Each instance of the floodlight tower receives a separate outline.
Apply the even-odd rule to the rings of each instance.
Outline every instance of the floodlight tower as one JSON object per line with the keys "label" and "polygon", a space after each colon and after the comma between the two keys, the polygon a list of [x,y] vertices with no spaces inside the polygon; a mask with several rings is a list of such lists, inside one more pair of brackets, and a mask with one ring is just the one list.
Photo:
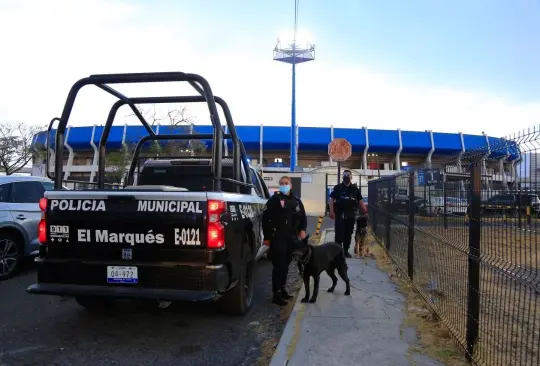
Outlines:
{"label": "floodlight tower", "polygon": [[297,163],[297,140],[296,115],[296,64],[307,62],[315,59],[315,46],[309,43],[303,44],[298,44],[296,41],[296,33],[292,43],[284,47],[283,47],[278,38],[278,42],[274,49],[274,60],[292,64],[292,94],[291,117],[291,138],[290,171],[294,173]]}

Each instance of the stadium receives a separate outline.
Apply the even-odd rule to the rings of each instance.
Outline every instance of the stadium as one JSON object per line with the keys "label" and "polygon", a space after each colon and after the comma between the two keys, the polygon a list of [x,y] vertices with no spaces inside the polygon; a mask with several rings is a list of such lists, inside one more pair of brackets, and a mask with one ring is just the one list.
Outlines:
{"label": "stadium", "polygon": [[[434,163],[449,156],[456,156],[467,151],[493,146],[500,146],[503,139],[481,135],[471,135],[459,133],[446,133],[427,131],[382,130],[363,128],[357,129],[343,128],[297,127],[298,143],[298,171],[309,172],[337,165],[328,157],[328,144],[335,138],[345,138],[352,144],[352,155],[342,166],[359,171],[367,178],[392,175],[399,171]],[[238,135],[243,142],[252,165],[256,166],[264,170],[288,171],[290,144],[290,126],[252,126],[237,126]],[[96,165],[96,154],[103,127],[96,126],[68,127],[64,144],[68,154],[65,154],[65,179],[89,180]],[[140,138],[147,134],[143,126],[112,126],[107,146],[107,151],[119,150],[126,146],[136,144]],[[486,173],[493,176],[493,180],[502,182],[501,175],[511,176],[511,167],[519,158],[519,154],[499,149],[488,152],[489,161],[502,159],[504,172],[500,170],[501,164],[486,167]],[[189,133],[212,133],[212,125],[189,125]],[[46,131],[34,136],[33,146],[44,146],[46,142]],[[156,134],[175,132],[168,126],[152,126]],[[51,147],[54,148],[55,130],[51,130]],[[205,141],[207,148],[211,148],[211,140]],[[34,166],[38,166],[45,161],[36,161]],[[183,129],[178,129],[178,133],[184,133]],[[230,142],[227,148],[231,149]]]}
{"label": "stadium", "polygon": [[[330,127],[297,127],[297,136],[298,164],[296,171],[300,174],[325,174],[326,186],[332,186],[337,183],[337,164],[328,157],[328,144],[335,138],[345,138],[352,144],[352,156],[342,164],[342,169],[349,168],[363,178],[360,184],[374,178],[393,175],[401,171],[437,163],[451,156],[457,157],[468,151],[482,149],[487,150],[483,174],[489,176],[494,189],[500,189],[513,183],[514,171],[520,156],[516,148],[500,148],[505,140],[485,135],[472,135],[460,133],[447,133],[428,131],[383,130],[364,128],[357,129]],[[283,173],[289,171],[290,140],[290,126],[239,125],[236,130],[244,145],[252,165],[261,169],[267,175],[273,173]],[[65,161],[64,178],[79,181],[94,182],[97,169],[97,153],[103,126],[68,127],[64,144],[67,152],[64,156]],[[117,125],[112,128],[106,148],[107,152],[118,151],[135,144],[147,133],[143,126]],[[212,125],[188,125],[178,128],[156,124],[153,128],[156,134],[185,133],[212,133]],[[34,162],[32,175],[44,175],[44,158]],[[46,142],[46,131],[34,136],[33,145],[43,147]],[[54,148],[55,130],[51,130],[51,147]],[[211,148],[211,140],[204,141],[207,149]],[[232,151],[230,142],[227,150]],[[55,169],[51,163],[51,173]]]}

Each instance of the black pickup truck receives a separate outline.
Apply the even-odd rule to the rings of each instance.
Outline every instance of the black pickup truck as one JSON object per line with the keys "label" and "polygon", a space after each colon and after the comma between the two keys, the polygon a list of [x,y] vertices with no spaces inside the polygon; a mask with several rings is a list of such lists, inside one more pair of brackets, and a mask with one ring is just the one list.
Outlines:
{"label": "black pickup truck", "polygon": [[[228,107],[222,99],[214,96],[206,80],[196,74],[174,73],[95,75],[77,82],[70,93],[56,132],[56,146],[62,146],[64,133],[77,91],[84,85],[94,84],[114,95],[118,93],[107,84],[134,82],[188,81],[201,95],[194,97],[122,98],[113,106],[101,137],[99,151],[98,190],[61,191],[62,148],[56,148],[55,185],[59,190],[48,191],[40,203],[43,213],[39,228],[40,249],[39,253],[37,283],[28,287],[28,293],[74,296],[79,304],[89,309],[102,309],[112,304],[115,298],[142,298],[169,301],[179,300],[200,301],[214,300],[226,313],[242,315],[249,310],[253,296],[254,266],[266,249],[262,242],[261,217],[269,193],[259,173],[248,165],[242,143],[237,136]],[[156,135],[141,115],[140,120],[150,133],[139,141],[123,189],[106,189],[104,162],[107,140],[116,111],[121,104],[166,103],[172,102],[207,102],[214,128],[212,135]],[[160,159],[149,159],[140,166],[140,154],[146,141],[212,139],[212,158],[185,157]],[[224,133],[217,114],[216,101],[223,108],[229,133]],[[233,144],[233,158],[223,156],[223,139],[231,139]]]}

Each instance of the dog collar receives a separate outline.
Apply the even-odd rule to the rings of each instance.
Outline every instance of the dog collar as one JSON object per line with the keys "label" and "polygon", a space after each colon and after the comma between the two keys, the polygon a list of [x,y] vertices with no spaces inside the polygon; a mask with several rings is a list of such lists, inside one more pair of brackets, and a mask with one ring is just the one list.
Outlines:
{"label": "dog collar", "polygon": [[309,261],[312,254],[312,250],[311,245],[308,245],[308,252],[304,259],[300,259],[298,262],[303,265],[307,264]]}

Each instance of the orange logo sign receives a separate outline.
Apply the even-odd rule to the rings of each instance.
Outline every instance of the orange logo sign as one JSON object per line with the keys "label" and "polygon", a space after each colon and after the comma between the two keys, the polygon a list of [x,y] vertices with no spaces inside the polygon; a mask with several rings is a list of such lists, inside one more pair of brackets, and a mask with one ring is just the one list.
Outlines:
{"label": "orange logo sign", "polygon": [[335,161],[346,161],[352,154],[352,146],[346,139],[342,138],[334,138],[328,146],[328,153],[331,158]]}

